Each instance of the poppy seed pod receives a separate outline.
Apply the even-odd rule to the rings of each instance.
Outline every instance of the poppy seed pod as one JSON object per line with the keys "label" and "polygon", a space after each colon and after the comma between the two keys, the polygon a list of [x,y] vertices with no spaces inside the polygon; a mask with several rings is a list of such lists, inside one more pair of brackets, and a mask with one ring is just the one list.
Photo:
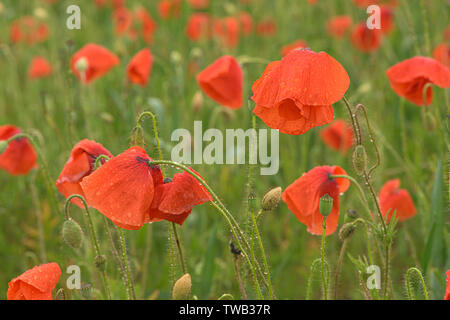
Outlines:
{"label": "poppy seed pod", "polygon": [[267,192],[264,196],[262,200],[262,207],[263,211],[271,211],[276,208],[281,199],[282,188],[280,187],[276,187]]}
{"label": "poppy seed pod", "polygon": [[76,63],[75,62],[75,67],[80,73],[84,72],[88,69],[89,65],[87,58],[83,57],[80,57]]}
{"label": "poppy seed pod", "polygon": [[172,293],[172,299],[175,300],[188,300],[190,296],[192,287],[192,280],[190,274],[186,273],[180,278],[175,282]]}
{"label": "poppy seed pod", "polygon": [[327,217],[331,212],[333,207],[333,198],[327,193],[320,198],[319,206],[319,210],[321,214],[323,217]]}
{"label": "poppy seed pod", "polygon": [[197,91],[194,95],[192,99],[192,103],[191,103],[193,111],[196,112],[197,112],[202,109],[204,102],[203,96],[201,92],[202,91]]}
{"label": "poppy seed pod", "polygon": [[7,149],[8,145],[9,144],[5,141],[0,141],[0,154],[1,154]]}
{"label": "poppy seed pod", "polygon": [[341,228],[339,231],[339,238],[343,241],[351,236],[354,232],[356,228],[356,227],[355,223],[345,223]]}
{"label": "poppy seed pod", "polygon": [[355,172],[359,175],[361,175],[366,171],[368,159],[367,158],[367,154],[363,145],[357,145],[354,150],[353,153],[352,158],[352,162]]}
{"label": "poppy seed pod", "polygon": [[98,269],[103,272],[106,268],[106,256],[102,254],[101,255],[97,255],[95,258],[94,263],[97,269]]}
{"label": "poppy seed pod", "polygon": [[62,230],[62,236],[65,243],[71,247],[75,249],[79,249],[81,247],[83,236],[83,232],[79,224],[73,220],[69,219],[64,222]]}

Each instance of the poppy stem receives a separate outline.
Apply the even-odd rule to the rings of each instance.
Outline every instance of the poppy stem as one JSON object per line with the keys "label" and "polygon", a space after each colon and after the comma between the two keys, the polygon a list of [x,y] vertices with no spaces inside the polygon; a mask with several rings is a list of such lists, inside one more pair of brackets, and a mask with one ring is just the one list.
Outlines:
{"label": "poppy stem", "polygon": [[323,217],[322,228],[322,234],[321,255],[321,272],[322,282],[323,286],[324,300],[328,300],[328,285],[327,280],[325,274],[325,257],[326,237],[326,217]]}
{"label": "poppy stem", "polygon": [[417,268],[416,267],[412,267],[407,270],[406,277],[406,285],[408,297],[410,300],[414,300],[415,298],[413,291],[411,280],[411,277],[412,273],[416,273],[418,276],[421,283],[422,288],[425,299],[425,300],[429,300],[429,295],[426,284],[421,271]]}
{"label": "poppy stem", "polygon": [[369,218],[371,218],[370,213],[370,209],[368,205],[368,202],[362,187],[361,186],[356,179],[350,176],[346,175],[330,175],[329,178],[331,179],[340,178],[344,178],[349,180],[354,183],[357,187],[360,195],[360,198],[367,211],[369,215]]}
{"label": "poppy stem", "polygon": [[175,223],[173,222],[171,222],[174,235],[179,255],[180,264],[182,268],[183,274],[187,274],[187,270],[185,264],[183,252],[180,239],[179,240],[178,234],[176,229],[177,227]]}
{"label": "poppy stem", "polygon": [[123,260],[124,262],[126,274],[127,290],[127,295],[129,300],[134,300],[136,299],[134,289],[132,283],[132,278],[131,274],[130,265],[127,252],[126,241],[124,232],[122,228],[119,228],[119,234],[121,242]]}
{"label": "poppy stem", "polygon": [[[64,210],[66,221],[70,218],[69,210],[72,198],[76,198],[80,199],[83,203],[86,215],[88,219],[89,231],[90,231],[91,241],[96,257],[102,256],[97,236],[95,230],[94,226],[88,206],[83,196],[77,194],[73,194],[66,199]],[[106,274],[105,270],[101,271],[100,269],[106,295],[109,300],[111,300],[111,296],[109,284]]]}
{"label": "poppy stem", "polygon": [[[305,300],[310,300],[311,298],[311,292],[314,273],[315,273],[318,266],[321,265],[321,260],[322,259],[318,258],[314,260],[311,265],[311,271],[308,278],[307,287],[306,297]],[[329,267],[327,261],[325,261],[325,265],[327,269],[327,275],[329,272]]]}
{"label": "poppy stem", "polygon": [[343,259],[346,249],[348,241],[348,239],[344,239],[343,243],[342,243],[338,259],[335,273],[334,282],[334,299],[337,300],[338,294],[338,280],[341,267]]}

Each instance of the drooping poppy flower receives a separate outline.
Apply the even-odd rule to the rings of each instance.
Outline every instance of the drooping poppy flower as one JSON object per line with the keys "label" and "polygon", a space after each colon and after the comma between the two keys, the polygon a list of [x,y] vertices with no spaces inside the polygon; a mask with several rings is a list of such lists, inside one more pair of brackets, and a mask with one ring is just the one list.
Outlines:
{"label": "drooping poppy flower", "polygon": [[[149,213],[148,222],[152,222],[161,220],[165,220],[177,223],[182,225],[191,212],[194,206],[213,200],[208,191],[193,177],[187,172],[182,173],[176,173],[171,181],[163,184],[158,185],[155,189],[155,194]],[[190,168],[195,174],[201,178],[201,176],[191,168]]]}
{"label": "drooping poppy flower", "polygon": [[256,28],[256,33],[261,36],[265,36],[267,37],[275,35],[277,28],[276,22],[272,19],[268,19],[266,20],[262,20],[257,23]]}
{"label": "drooping poppy flower", "polygon": [[[75,76],[83,83],[87,84],[107,73],[110,69],[119,64],[119,60],[117,56],[109,51],[109,50],[97,44],[89,43],[73,55],[70,63],[71,69]],[[83,73],[79,71],[79,66],[76,64],[83,58],[85,58],[83,62],[87,64],[86,69]]]}
{"label": "drooping poppy flower", "polygon": [[42,57],[34,57],[32,61],[28,70],[28,76],[31,80],[32,79],[40,78],[49,76],[52,72],[52,68],[50,62],[49,64],[48,60]]}
{"label": "drooping poppy flower", "polygon": [[12,23],[10,29],[10,39],[12,43],[17,43],[22,42],[31,45],[45,41],[48,37],[49,33],[49,29],[46,23],[38,21],[38,20],[31,16],[25,16],[20,18]]}
{"label": "drooping poppy flower", "polygon": [[354,46],[358,49],[363,52],[371,52],[376,50],[380,47],[382,38],[382,32],[378,29],[368,29],[365,23],[361,23],[355,27],[351,35],[351,40]]}
{"label": "drooping poppy flower", "polygon": [[383,34],[387,34],[391,33],[394,27],[394,13],[392,8],[388,6],[381,6],[380,9],[380,23],[381,31]]}
{"label": "drooping poppy flower", "polygon": [[444,297],[444,300],[450,300],[450,270],[447,270],[446,273],[446,289]]}
{"label": "drooping poppy flower", "polygon": [[339,196],[347,190],[350,184],[349,180],[342,178],[330,178],[331,175],[346,175],[346,173],[340,166],[318,166],[305,173],[299,178],[286,188],[282,194],[282,199],[287,205],[290,211],[294,213],[299,221],[307,226],[307,231],[312,234],[317,235],[321,235],[323,229],[322,225],[323,219],[319,209],[320,198],[327,193],[333,200],[333,205],[331,213],[327,216],[326,223],[326,235],[332,234],[337,228],[339,216]]}
{"label": "drooping poppy flower", "polygon": [[55,287],[61,275],[61,270],[58,264],[53,262],[53,263],[44,264],[36,266],[10,281],[7,293],[7,300],[52,300],[52,291]]}
{"label": "drooping poppy flower", "polygon": [[[109,151],[100,144],[92,140],[84,139],[76,144],[73,148],[70,156],[59,176],[58,180],[56,182],[57,190],[66,198],[74,194],[78,194],[86,198],[81,187],[80,182],[87,176],[91,174],[94,170],[95,161],[100,155],[104,155],[111,159],[113,155]],[[74,198],[70,201],[81,208],[84,208],[82,201],[78,198]],[[106,162],[103,158],[100,163],[104,164]]]}
{"label": "drooping poppy flower", "polygon": [[450,44],[443,43],[439,45],[433,50],[433,56],[436,60],[440,62],[448,68],[450,68]]}
{"label": "drooping poppy flower", "polygon": [[340,100],[348,88],[350,81],[347,73],[340,63],[324,52],[317,53],[310,50],[293,50],[280,61],[271,62],[266,68],[262,76],[253,84],[252,89],[253,94],[252,100],[257,104],[253,111],[259,118],[271,128],[280,130],[280,132],[295,135],[302,134],[314,127],[323,125],[333,121],[334,115],[332,104]]}
{"label": "drooping poppy flower", "polygon": [[[4,152],[0,154],[0,168],[7,171],[12,175],[24,175],[37,166],[36,164],[37,156],[36,152],[30,142],[25,138],[19,138],[10,142]],[[5,141],[21,132],[20,128],[10,125],[0,126],[0,141]]]}
{"label": "drooping poppy flower", "polygon": [[333,18],[327,22],[327,31],[330,35],[338,38],[342,38],[347,32],[351,26],[352,24],[352,19],[350,16],[346,15],[341,15],[343,16],[338,16]]}
{"label": "drooping poppy flower", "polygon": [[[426,57],[417,56],[398,63],[391,67],[385,72],[390,82],[392,89],[400,96],[415,104],[420,106],[424,105],[424,88],[427,83],[430,83],[442,88],[450,87],[450,69],[434,59]],[[426,93],[426,104],[429,105],[432,101],[432,88],[428,86]]]}
{"label": "drooping poppy flower", "polygon": [[166,20],[170,18],[176,18],[180,16],[181,10],[181,0],[160,0],[158,4],[158,10],[159,14],[162,18]]}
{"label": "drooping poppy flower", "polygon": [[337,119],[339,120],[334,121],[331,125],[321,131],[321,138],[331,149],[345,153],[352,147],[353,141],[353,132],[351,126],[341,119]]}
{"label": "drooping poppy flower", "polygon": [[191,41],[196,41],[209,38],[211,34],[211,17],[206,13],[193,13],[190,17],[187,23],[186,30],[186,34]]}
{"label": "drooping poppy flower", "polygon": [[215,20],[213,27],[213,34],[219,41],[222,45],[228,48],[233,48],[237,46],[239,42],[239,22],[236,18],[232,17],[226,17],[224,18]]}
{"label": "drooping poppy flower", "polygon": [[189,5],[193,8],[196,9],[203,9],[207,8],[209,4],[209,0],[188,0]]}
{"label": "drooping poppy flower", "polygon": [[388,213],[387,221],[390,221],[395,210],[396,217],[399,221],[403,221],[412,217],[417,213],[416,209],[410,195],[408,191],[404,189],[400,189],[400,179],[394,179],[385,183],[381,189],[378,196],[381,213],[383,214],[383,217]]}
{"label": "drooping poppy flower", "polygon": [[197,76],[197,82],[205,94],[215,101],[222,105],[236,110],[242,106],[243,94],[242,92],[243,88],[243,75],[241,67],[237,61],[233,56],[227,55],[218,59],[202,71]]}
{"label": "drooping poppy flower", "polygon": [[245,12],[240,12],[237,17],[240,23],[240,31],[241,29],[243,35],[246,36],[250,35],[253,29],[253,19],[251,15],[249,13]]}
{"label": "drooping poppy flower", "polygon": [[307,43],[303,40],[300,39],[292,43],[286,45],[281,48],[280,52],[282,56],[286,56],[287,54],[293,50],[307,48]]}
{"label": "drooping poppy flower", "polygon": [[130,230],[138,230],[143,226],[147,218],[155,193],[155,187],[163,182],[161,170],[158,166],[151,167],[148,162],[152,160],[146,153],[145,150],[139,147],[132,147],[121,154],[111,159],[95,171],[81,181],[81,186],[89,205],[95,208],[119,227]]}
{"label": "drooping poppy flower", "polygon": [[153,59],[150,49],[142,49],[132,58],[127,67],[127,75],[129,80],[133,83],[135,83],[143,87],[147,84],[150,74],[152,69]]}

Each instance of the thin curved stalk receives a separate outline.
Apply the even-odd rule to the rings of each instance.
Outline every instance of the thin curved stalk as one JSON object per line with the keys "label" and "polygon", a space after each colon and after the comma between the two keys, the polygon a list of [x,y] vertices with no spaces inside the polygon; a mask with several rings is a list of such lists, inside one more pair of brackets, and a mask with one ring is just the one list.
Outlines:
{"label": "thin curved stalk", "polygon": [[418,268],[412,267],[407,270],[406,277],[406,285],[407,289],[408,297],[411,301],[415,299],[412,288],[411,279],[411,274],[415,272],[418,276],[420,280],[425,299],[425,300],[429,300],[429,294],[426,285],[425,281],[421,272]]}

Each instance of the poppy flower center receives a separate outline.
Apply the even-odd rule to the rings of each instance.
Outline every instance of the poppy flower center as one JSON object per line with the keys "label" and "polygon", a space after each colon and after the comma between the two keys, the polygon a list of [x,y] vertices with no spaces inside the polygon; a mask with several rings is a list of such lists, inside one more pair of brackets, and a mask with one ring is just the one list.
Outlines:
{"label": "poppy flower center", "polygon": [[295,103],[292,99],[285,99],[279,104],[278,108],[278,112],[280,117],[286,120],[296,120],[301,118],[302,117],[302,113]]}

